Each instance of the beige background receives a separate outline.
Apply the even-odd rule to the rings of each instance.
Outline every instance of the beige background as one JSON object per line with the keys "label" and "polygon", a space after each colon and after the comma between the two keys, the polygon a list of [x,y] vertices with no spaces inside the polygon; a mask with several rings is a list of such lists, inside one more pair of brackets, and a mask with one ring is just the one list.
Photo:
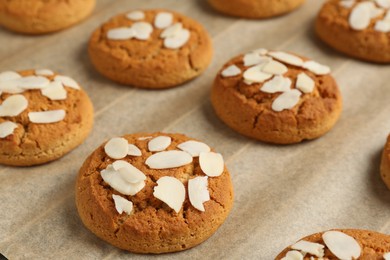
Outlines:
{"label": "beige background", "polygon": [[[53,35],[33,37],[17,35],[0,29],[0,71],[36,68],[50,68],[76,78],[91,96],[96,111],[94,131],[84,144],[58,161],[43,166],[27,168],[0,167],[0,252],[12,259],[109,259],[146,258],[151,256],[134,255],[116,249],[98,239],[83,227],[76,212],[74,201],[74,183],[78,170],[86,156],[108,137],[141,131],[157,131],[180,132],[205,141],[222,153],[232,174],[235,190],[235,205],[230,217],[215,235],[198,247],[181,253],[162,255],[167,259],[271,259],[286,246],[306,235],[331,228],[364,228],[390,233],[390,193],[381,181],[379,175],[380,153],[390,129],[390,68],[349,59],[331,50],[319,42],[312,33],[314,18],[323,1],[310,0],[299,10],[286,16],[263,21],[234,19],[220,15],[211,10],[203,0],[99,0],[93,16],[78,26]],[[245,138],[230,130],[216,118],[209,101],[209,90],[216,72],[231,56],[260,47],[293,51],[330,65],[342,91],[345,106],[341,119],[331,132],[318,140],[297,145],[285,146],[266,145]],[[117,13],[127,10],[153,7],[171,8],[199,20],[209,31],[214,41],[215,51],[213,62],[204,75],[182,87],[163,91],[147,91],[120,86],[105,79],[96,73],[88,60],[86,46],[89,35],[98,25]]]}

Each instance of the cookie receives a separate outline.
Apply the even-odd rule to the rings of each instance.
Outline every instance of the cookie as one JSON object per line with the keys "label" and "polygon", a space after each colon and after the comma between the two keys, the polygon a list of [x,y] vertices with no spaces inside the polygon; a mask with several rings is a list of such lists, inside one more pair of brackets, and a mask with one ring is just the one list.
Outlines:
{"label": "cookie", "polygon": [[210,37],[204,28],[197,22],[176,12],[164,10],[146,10],[144,11],[133,11],[116,16],[104,24],[93,33],[89,42],[89,56],[94,66],[101,74],[118,83],[135,87],[159,89],[177,86],[186,82],[200,75],[210,64],[212,56],[212,45]]}
{"label": "cookie", "polygon": [[305,0],[281,0],[277,1],[261,0],[231,0],[227,1],[223,0],[208,0],[209,4],[218,11],[228,15],[241,17],[248,18],[265,18],[272,17],[280,15],[291,12],[305,2]]}
{"label": "cookie", "polygon": [[88,96],[72,78],[55,73],[50,70],[30,70],[17,72],[9,71],[0,73],[0,164],[19,166],[28,166],[42,164],[59,158],[81,144],[91,131],[93,123],[93,107]]}
{"label": "cookie", "polygon": [[343,230],[332,230],[311,235],[304,238],[282,251],[274,260],[290,260],[303,259],[307,260],[314,259],[327,259],[331,260],[342,259],[382,259],[386,260],[390,259],[390,236],[372,231],[349,229]]}
{"label": "cookie", "polygon": [[291,144],[320,137],[331,129],[338,119],[342,109],[342,99],[337,85],[330,73],[330,68],[308,59],[291,53],[259,49],[234,58],[224,65],[216,77],[212,88],[211,99],[214,108],[219,118],[236,131],[246,136],[265,142],[280,144]]}
{"label": "cookie", "polygon": [[333,48],[343,53],[356,58],[368,61],[380,63],[390,63],[390,0],[377,0],[373,1],[369,0],[330,0],[325,3],[318,15],[316,22],[316,31],[318,36],[327,44]]}
{"label": "cookie", "polygon": [[25,0],[13,0],[11,1],[0,1],[0,25],[10,30],[17,32],[29,34],[42,34],[49,33],[61,30],[71,26],[81,21],[91,14],[95,5],[95,0],[53,0],[45,1],[41,0],[37,1]]}
{"label": "cookie", "polygon": [[381,176],[383,180],[389,189],[390,189],[390,134],[388,138],[383,152],[382,155],[381,165],[380,168]]}
{"label": "cookie", "polygon": [[226,219],[232,207],[233,199],[233,190],[230,175],[224,164],[222,155],[211,151],[208,145],[179,134],[153,133],[155,134],[135,134],[113,138],[102,145],[90,155],[81,168],[76,182],[76,204],[81,220],[87,228],[100,238],[119,248],[137,253],[151,253],[155,254],[180,251],[193,247],[201,243],[211,236]]}

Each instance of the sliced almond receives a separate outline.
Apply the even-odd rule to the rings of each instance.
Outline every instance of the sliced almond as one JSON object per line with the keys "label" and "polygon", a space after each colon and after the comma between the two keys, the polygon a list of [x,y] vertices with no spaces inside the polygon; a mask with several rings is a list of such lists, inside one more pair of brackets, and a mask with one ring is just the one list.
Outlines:
{"label": "sliced almond", "polygon": [[339,3],[341,6],[348,9],[352,7],[356,2],[356,0],[341,0]]}
{"label": "sliced almond", "polygon": [[300,57],[284,52],[276,51],[278,52],[269,52],[268,55],[278,60],[287,64],[288,64],[300,67],[302,66],[304,62]]}
{"label": "sliced almond", "polygon": [[52,100],[65,100],[67,97],[67,93],[65,89],[61,83],[56,81],[54,81],[50,83],[49,86],[41,90],[42,94]]}
{"label": "sliced almond", "polygon": [[173,14],[171,13],[165,12],[162,12],[158,13],[155,19],[154,23],[155,27],[160,29],[164,29],[172,25],[173,19]]}
{"label": "sliced almond", "polygon": [[138,140],[142,141],[154,138],[150,136],[145,136],[147,137],[139,137]]}
{"label": "sliced almond", "polygon": [[4,138],[12,134],[13,134],[14,130],[18,127],[18,125],[10,121],[7,121],[0,123],[0,138]]}
{"label": "sliced almond", "polygon": [[24,92],[26,90],[19,87],[18,86],[18,79],[13,79],[15,80],[0,81],[0,91],[5,93],[14,94],[19,94]]}
{"label": "sliced almond", "polygon": [[210,177],[217,177],[221,175],[224,171],[224,161],[222,155],[218,153],[210,152],[201,152],[199,156],[199,161],[200,167],[205,174]]}
{"label": "sliced almond", "polygon": [[113,194],[112,196],[114,201],[115,207],[118,213],[121,214],[124,212],[129,215],[132,213],[133,209],[133,203],[130,201],[120,196]]}
{"label": "sliced almond", "polygon": [[260,89],[262,92],[269,93],[273,93],[289,91],[291,88],[292,81],[289,78],[281,76],[275,76],[275,77],[265,83]]}
{"label": "sliced almond", "polygon": [[390,32],[390,21],[388,20],[379,20],[381,21],[377,21],[374,28],[377,31],[386,33]]}
{"label": "sliced almond", "polygon": [[224,77],[231,77],[236,76],[241,74],[241,72],[240,68],[235,65],[231,65],[225,69],[221,72],[221,75]]}
{"label": "sliced almond", "polygon": [[390,252],[388,252],[383,255],[384,260],[390,260]]}
{"label": "sliced almond", "polygon": [[44,76],[53,76],[54,74],[55,73],[51,70],[47,69],[37,69],[39,70],[35,70],[35,75]]}
{"label": "sliced almond", "polygon": [[23,77],[17,80],[18,82],[18,86],[19,88],[28,89],[40,89],[44,88],[48,86],[50,82],[46,77],[38,76],[25,76],[27,77]]}
{"label": "sliced almond", "polygon": [[245,55],[244,56],[243,60],[244,62],[244,66],[249,67],[251,66],[260,64],[269,62],[269,61],[273,59],[269,57],[262,56],[258,53],[257,53],[251,52],[253,53],[249,53]]}
{"label": "sliced almond", "polygon": [[172,141],[171,137],[165,136],[158,136],[149,141],[148,146],[149,151],[154,152],[158,152],[163,151],[170,146],[170,145]]}
{"label": "sliced almond", "polygon": [[203,203],[209,201],[210,199],[210,194],[208,188],[208,179],[207,175],[202,177],[197,177],[189,180],[188,183],[188,189],[189,199],[191,203],[194,207],[200,211],[204,212],[205,210]]}
{"label": "sliced almond", "polygon": [[361,253],[361,248],[358,242],[352,237],[346,234],[339,231],[326,231],[322,236],[324,242],[331,252],[337,257],[341,259],[351,260],[359,258]]}
{"label": "sliced almond", "polygon": [[133,11],[131,12],[127,14],[126,13],[126,18],[128,18],[130,20],[136,21],[143,20],[145,17],[145,13],[141,11]]}
{"label": "sliced almond", "polygon": [[293,250],[289,251],[288,251],[285,256],[280,260],[302,260],[304,259],[304,255],[300,252]]}
{"label": "sliced almond", "polygon": [[121,160],[116,160],[112,165],[115,171],[118,171],[120,176],[127,182],[130,183],[135,184],[146,180],[146,177],[144,173],[129,163],[125,161]]}
{"label": "sliced almond", "polygon": [[139,40],[148,40],[150,36],[153,31],[153,29],[152,25],[146,22],[137,22],[133,24],[131,28],[135,32],[134,37]]}
{"label": "sliced almond", "polygon": [[128,141],[126,139],[118,137],[116,137],[111,139],[105,144],[104,149],[106,154],[110,157],[114,159],[121,159],[127,156],[129,147],[128,145]]}
{"label": "sliced almond", "polygon": [[138,147],[133,144],[129,144],[128,147],[129,147],[128,150],[128,155],[133,156],[142,156],[142,152]]}
{"label": "sliced almond", "polygon": [[135,37],[135,32],[132,28],[128,27],[120,27],[118,28],[110,29],[107,33],[107,38],[111,40],[127,40],[132,38]]}
{"label": "sliced almond", "polygon": [[298,75],[296,83],[296,88],[303,92],[304,93],[309,93],[313,92],[315,85],[315,81],[305,73],[303,72]]}
{"label": "sliced almond", "polygon": [[316,74],[317,75],[325,75],[330,73],[331,71],[329,67],[321,64],[317,62],[313,61],[306,61],[303,65],[302,67]]}
{"label": "sliced almond", "polygon": [[260,64],[262,65],[257,65],[252,67],[245,71],[243,76],[246,81],[252,83],[261,83],[271,78],[274,75],[262,72],[262,69],[264,65]]}
{"label": "sliced almond", "polygon": [[22,95],[13,95],[4,100],[0,106],[0,117],[6,117],[6,116],[10,117],[17,116],[25,110],[28,106],[28,102],[26,98]]}
{"label": "sliced almond", "polygon": [[177,213],[181,210],[183,203],[185,199],[185,188],[182,182],[173,177],[165,176],[160,178],[157,182],[157,186],[155,186],[153,194],[156,198],[164,202]]}
{"label": "sliced almond", "polygon": [[152,155],[148,158],[147,159],[145,163],[152,169],[167,169],[179,167],[186,165],[192,162],[193,160],[192,156],[186,152],[174,150],[170,150],[172,151],[165,151],[156,153]]}
{"label": "sliced almond", "polygon": [[378,5],[383,8],[388,9],[390,8],[390,0],[375,0],[375,1],[377,4]]}
{"label": "sliced almond", "polygon": [[182,47],[187,43],[190,38],[190,31],[186,29],[183,29],[174,35],[176,36],[174,36],[164,39],[164,46],[169,49],[177,49]]}
{"label": "sliced almond", "polygon": [[61,121],[65,118],[66,114],[65,110],[59,109],[60,110],[56,110],[37,112],[29,112],[28,114],[29,120],[33,123],[44,123],[42,124],[49,123],[55,123]]}
{"label": "sliced almond", "polygon": [[282,75],[288,71],[288,68],[283,64],[277,61],[272,60],[265,64],[265,65],[262,69],[262,71],[269,74],[278,75]]}
{"label": "sliced almond", "polygon": [[370,7],[366,4],[362,2],[361,2],[355,6],[352,11],[349,17],[349,23],[352,29],[357,30],[362,30],[366,29],[369,25],[371,20],[371,11]]}
{"label": "sliced almond", "polygon": [[164,39],[166,38],[173,37],[183,29],[183,27],[182,23],[175,23],[167,28],[161,33],[160,37]]}
{"label": "sliced almond", "polygon": [[317,257],[320,258],[324,257],[324,250],[325,246],[321,244],[302,240],[291,246],[291,248],[297,250],[308,253]]}
{"label": "sliced almond", "polygon": [[285,92],[280,95],[273,101],[272,106],[272,110],[277,111],[275,112],[280,112],[287,109],[291,109],[296,105],[299,103],[300,97],[302,94],[299,90],[295,89],[291,89],[291,90]]}
{"label": "sliced almond", "polygon": [[108,165],[106,169],[102,170],[100,174],[101,174],[102,179],[114,189],[119,192],[125,195],[130,195],[132,196],[136,194],[140,191],[145,187],[145,182],[143,181],[134,184],[126,182],[121,176],[117,170],[116,172],[112,165]]}
{"label": "sliced almond", "polygon": [[0,74],[0,82],[8,81],[13,80],[20,79],[22,76],[16,72],[12,71],[6,71],[1,73]]}
{"label": "sliced almond", "polygon": [[207,144],[200,142],[191,140],[182,143],[177,146],[180,149],[188,153],[193,157],[197,157],[199,156],[201,152],[210,152],[211,149],[210,148]]}
{"label": "sliced almond", "polygon": [[64,87],[67,87],[79,90],[80,88],[79,84],[73,79],[72,78],[67,76],[58,75],[54,78],[54,82],[55,81],[62,83]]}

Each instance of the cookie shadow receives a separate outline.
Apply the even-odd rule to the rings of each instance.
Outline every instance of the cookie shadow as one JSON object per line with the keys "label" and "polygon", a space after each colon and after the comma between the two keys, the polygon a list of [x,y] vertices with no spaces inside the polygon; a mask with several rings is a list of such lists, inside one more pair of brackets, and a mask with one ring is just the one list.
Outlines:
{"label": "cookie shadow", "polygon": [[382,154],[383,150],[379,149],[370,159],[371,163],[368,169],[367,170],[369,180],[368,181],[370,192],[382,203],[387,205],[387,207],[390,206],[390,191],[384,183],[381,177],[380,172],[380,167]]}

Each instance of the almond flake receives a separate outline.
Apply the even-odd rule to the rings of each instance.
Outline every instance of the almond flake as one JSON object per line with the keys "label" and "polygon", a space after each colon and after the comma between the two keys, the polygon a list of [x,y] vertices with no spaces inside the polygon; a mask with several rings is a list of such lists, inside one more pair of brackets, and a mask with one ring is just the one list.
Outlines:
{"label": "almond flake", "polygon": [[375,1],[377,4],[378,5],[383,8],[388,9],[390,8],[390,0],[375,0]]}
{"label": "almond flake", "polygon": [[262,64],[260,64],[252,67],[245,71],[243,77],[244,75],[244,79],[249,83],[261,83],[269,79],[274,75],[266,73],[265,73],[261,71],[264,65]]}
{"label": "almond flake", "polygon": [[128,27],[120,27],[118,28],[110,29],[107,33],[107,38],[111,40],[127,40],[132,38],[135,37],[135,32],[132,28]]}
{"label": "almond flake", "polygon": [[288,251],[285,256],[280,260],[303,260],[304,258],[303,254],[297,251],[293,250],[292,251]]}
{"label": "almond flake", "polygon": [[0,81],[0,91],[5,92],[3,93],[16,94],[24,93],[25,89],[19,88],[18,85],[18,79],[13,79],[15,80]]}
{"label": "almond flake", "polygon": [[61,83],[56,81],[54,81],[50,83],[49,86],[41,90],[42,94],[52,100],[65,100],[67,97],[67,93],[65,89]]}
{"label": "almond flake", "polygon": [[173,36],[168,38],[165,38],[164,41],[164,46],[169,49],[176,49],[180,48],[186,44],[190,38],[190,31],[186,29],[182,29]]}
{"label": "almond flake", "polygon": [[173,16],[171,13],[165,12],[162,12],[158,13],[155,19],[154,23],[155,27],[160,29],[164,29],[172,25],[173,20]]}
{"label": "almond flake", "polygon": [[154,152],[159,152],[164,150],[170,146],[172,140],[171,137],[165,136],[158,136],[149,141],[148,146],[149,151]]}
{"label": "almond flake", "polygon": [[273,93],[289,91],[291,86],[292,82],[289,78],[281,76],[275,76],[274,78],[269,81],[268,81],[259,89],[263,92],[268,93]]}
{"label": "almond flake", "polygon": [[131,28],[135,33],[134,37],[139,40],[148,40],[150,36],[153,31],[153,29],[152,25],[146,22],[137,22],[133,24]]}
{"label": "almond flake", "polygon": [[131,12],[127,14],[126,13],[126,18],[129,18],[127,19],[135,21],[142,20],[145,18],[145,13],[141,11],[133,11]]}
{"label": "almond flake", "polygon": [[48,69],[38,69],[40,70],[35,70],[35,75],[44,76],[53,76],[54,74],[54,72]]}
{"label": "almond flake", "polygon": [[287,72],[288,70],[288,68],[283,64],[277,61],[272,60],[265,64],[265,65],[262,69],[263,72],[270,74],[277,75],[281,75]]}
{"label": "almond flake", "polygon": [[67,76],[58,75],[54,78],[54,82],[55,81],[62,83],[64,87],[68,87],[79,90],[80,88],[79,84],[73,79],[72,78]]}
{"label": "almond flake", "polygon": [[298,89],[304,93],[311,93],[314,89],[315,85],[315,81],[305,73],[304,74],[303,72],[299,74],[297,78],[296,87]]}
{"label": "almond flake", "polygon": [[128,141],[126,139],[118,137],[116,137],[111,139],[105,144],[104,148],[105,152],[110,158],[117,159],[121,159],[127,156],[129,147],[128,145]]}
{"label": "almond flake", "polygon": [[39,112],[29,112],[28,114],[29,120],[33,123],[53,123],[61,121],[65,118],[66,114],[65,110],[59,109],[61,110],[55,110]]}
{"label": "almond flake", "polygon": [[383,255],[384,260],[390,260],[390,252],[388,252]]}
{"label": "almond flake", "polygon": [[22,76],[16,72],[12,71],[6,71],[1,73],[0,74],[0,82],[10,81],[11,80],[20,79]]}
{"label": "almond flake", "polygon": [[189,180],[188,183],[188,189],[189,199],[191,203],[194,207],[200,211],[204,212],[205,210],[203,203],[208,201],[210,200],[210,196],[208,188],[208,179],[207,175],[202,177],[197,177]]}
{"label": "almond flake", "polygon": [[7,121],[0,123],[0,138],[4,138],[12,134],[13,134],[14,130],[18,127],[18,125],[10,121]]}
{"label": "almond flake", "polygon": [[200,142],[191,140],[182,143],[177,146],[180,149],[188,153],[193,157],[197,157],[199,156],[201,152],[210,152],[211,149],[210,148],[207,144]]}
{"label": "almond flake", "polygon": [[185,188],[182,182],[173,177],[165,176],[160,178],[157,182],[157,186],[155,186],[153,194],[156,198],[164,202],[177,213],[181,210],[183,203],[185,199]]}
{"label": "almond flake", "polygon": [[388,20],[379,20],[381,21],[377,21],[374,28],[377,31],[386,33],[390,32],[390,21]]}
{"label": "almond flake", "polygon": [[366,3],[362,2],[359,3],[359,4],[354,7],[349,17],[349,23],[352,29],[357,30],[362,30],[366,29],[369,25],[371,20],[371,8]]}
{"label": "almond flake", "polygon": [[136,194],[145,187],[145,182],[143,181],[134,184],[130,183],[123,179],[121,173],[120,175],[119,171],[116,171],[112,165],[108,165],[106,169],[102,170],[100,174],[101,174],[102,179],[114,189],[119,192],[125,195],[130,195],[132,196]]}
{"label": "almond flake", "polygon": [[240,68],[235,65],[231,65],[225,69],[221,72],[221,75],[224,77],[231,77],[236,76],[241,74],[241,72]]}
{"label": "almond flake", "polygon": [[345,8],[349,8],[348,9],[352,7],[356,2],[355,0],[343,0],[338,3]]}
{"label": "almond flake", "polygon": [[280,51],[276,52],[269,52],[268,55],[278,60],[288,64],[300,67],[302,66],[304,62],[301,58],[291,54],[285,52],[281,52]]}
{"label": "almond flake", "polygon": [[251,66],[260,64],[269,62],[273,58],[261,56],[257,53],[249,53],[245,55],[244,56],[243,61],[244,59],[244,66],[249,67]]}
{"label": "almond flake", "polygon": [[129,163],[125,161],[121,160],[116,160],[112,165],[115,171],[118,171],[119,175],[123,178],[122,179],[129,183],[135,184],[146,180],[146,178],[145,174],[135,167]]}
{"label": "almond flake", "polygon": [[128,150],[128,155],[133,156],[140,156],[142,155],[142,151],[136,146],[133,144],[129,144],[128,147],[129,147]]}
{"label": "almond flake", "polygon": [[302,240],[291,246],[292,249],[298,250],[302,252],[308,253],[317,257],[320,258],[324,257],[324,245]]}
{"label": "almond flake", "polygon": [[331,71],[329,67],[321,64],[317,62],[313,61],[306,61],[303,65],[302,67],[312,72],[317,75],[325,75],[330,73]]}
{"label": "almond flake", "polygon": [[182,23],[175,23],[167,28],[161,33],[160,37],[164,39],[166,38],[173,37],[183,29]]}
{"label": "almond flake", "polygon": [[343,233],[338,231],[326,231],[322,236],[324,242],[331,252],[337,257],[341,259],[350,260],[359,258],[361,253],[361,249],[359,244],[354,238]]}
{"label": "almond flake", "polygon": [[25,76],[27,77],[23,77],[17,80],[18,84],[17,86],[23,89],[40,89],[44,88],[48,86],[50,82],[46,77],[38,76]]}
{"label": "almond flake", "polygon": [[277,111],[275,112],[280,112],[286,109],[291,109],[296,105],[297,105],[299,101],[302,94],[299,90],[295,89],[294,89],[287,91],[278,96],[273,102],[272,105],[272,110]]}
{"label": "almond flake", "polygon": [[148,158],[147,159],[145,163],[152,169],[167,169],[179,167],[189,164],[193,161],[193,159],[191,155],[186,152],[174,150],[170,150],[172,151],[165,151],[153,154]]}
{"label": "almond flake", "polygon": [[0,106],[0,117],[4,117],[8,116],[10,117],[17,116],[25,110],[28,106],[28,102],[26,98],[22,95],[13,95],[4,100]]}
{"label": "almond flake", "polygon": [[145,136],[147,137],[139,137],[138,140],[142,141],[154,138],[150,136]]}
{"label": "almond flake", "polygon": [[221,175],[224,171],[224,161],[222,155],[218,153],[210,152],[201,152],[199,156],[199,163],[202,170],[207,176],[212,177],[217,177]]}
{"label": "almond flake", "polygon": [[114,194],[112,195],[115,205],[115,207],[118,213],[121,214],[124,212],[128,214],[129,215],[132,213],[133,209],[133,203],[130,201],[120,196]]}

